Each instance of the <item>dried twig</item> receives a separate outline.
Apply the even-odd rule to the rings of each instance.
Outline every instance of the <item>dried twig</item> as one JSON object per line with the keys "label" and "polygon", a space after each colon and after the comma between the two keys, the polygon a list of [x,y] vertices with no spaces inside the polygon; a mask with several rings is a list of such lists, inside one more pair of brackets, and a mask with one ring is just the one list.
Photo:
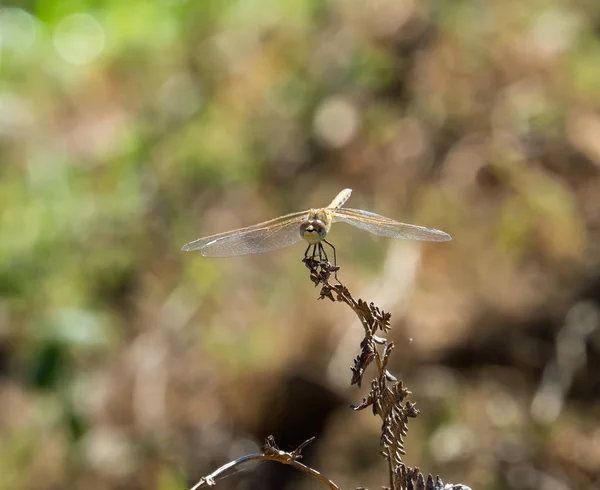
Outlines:
{"label": "dried twig", "polygon": [[352,373],[351,384],[356,384],[360,387],[367,367],[374,362],[378,374],[372,379],[370,391],[360,404],[352,407],[356,411],[371,407],[374,415],[378,415],[382,420],[381,444],[382,448],[381,454],[388,461],[389,490],[398,490],[407,488],[407,473],[402,459],[405,454],[403,439],[408,429],[408,419],[416,417],[419,412],[411,402],[403,403],[411,393],[387,369],[389,357],[395,345],[380,335],[389,332],[391,314],[381,310],[372,303],[368,303],[361,299],[355,300],[348,289],[339,282],[333,285],[329,282],[332,274],[338,271],[329,262],[307,257],[303,261],[310,271],[311,280],[317,285],[321,285],[320,299],[326,298],[347,304],[356,314],[364,329],[364,337],[360,344],[361,352],[355,359],[351,369]]}
{"label": "dried twig", "polygon": [[[407,400],[411,392],[387,370],[387,365],[394,346],[393,342],[389,342],[381,335],[389,333],[391,314],[383,311],[372,303],[368,303],[361,299],[355,300],[349,290],[338,280],[337,273],[340,267],[335,267],[325,260],[318,260],[314,257],[305,257],[304,262],[310,272],[310,278],[316,286],[321,286],[319,299],[325,298],[347,304],[356,314],[364,328],[364,337],[360,344],[361,352],[355,359],[352,368],[351,383],[360,387],[367,367],[374,363],[378,374],[372,379],[370,391],[360,404],[350,407],[357,411],[371,407],[374,414],[382,418],[381,444],[382,448],[381,454],[388,462],[389,486],[386,490],[428,490],[469,488],[462,485],[445,485],[438,476],[435,481],[430,474],[426,480],[418,468],[407,467],[403,462],[404,451],[404,439],[408,430],[408,420],[417,416],[419,412],[415,405]],[[330,280],[333,273],[337,284],[331,284]]]}
{"label": "dried twig", "polygon": [[[371,364],[375,365],[377,373],[371,382],[369,392],[360,404],[350,407],[356,411],[371,407],[373,413],[382,419],[381,439],[382,455],[388,463],[389,487],[382,487],[386,490],[471,490],[466,485],[444,485],[439,477],[434,478],[430,474],[426,479],[417,467],[408,467],[403,463],[404,449],[404,439],[408,430],[408,420],[419,415],[419,410],[407,399],[411,392],[387,370],[387,364],[395,345],[382,336],[390,330],[391,314],[381,310],[372,303],[354,299],[348,289],[337,278],[338,267],[331,265],[327,260],[305,257],[303,261],[310,271],[310,278],[316,286],[321,286],[319,299],[327,298],[333,301],[345,303],[355,312],[364,329],[364,337],[360,344],[360,354],[355,358],[352,368],[351,384],[361,386],[366,370]],[[251,460],[268,460],[290,465],[312,476],[331,489],[339,490],[338,486],[315,470],[299,462],[301,450],[315,438],[310,439],[291,452],[284,452],[277,447],[272,436],[268,436],[262,454],[254,454],[240,458],[223,466],[200,480],[191,490],[216,485],[216,478],[235,466]],[[330,284],[332,274],[337,284]],[[360,487],[356,490],[367,490]]]}
{"label": "dried twig", "polygon": [[216,480],[227,471],[239,465],[253,460],[272,461],[293,466],[297,469],[315,478],[333,490],[341,490],[336,484],[326,478],[317,471],[299,462],[302,457],[301,450],[314,440],[314,437],[306,441],[299,446],[292,452],[287,452],[280,450],[277,446],[273,437],[269,436],[266,440],[262,453],[244,456],[222,466],[210,474],[200,479],[198,483],[190,489],[193,490],[209,486],[216,486]]}

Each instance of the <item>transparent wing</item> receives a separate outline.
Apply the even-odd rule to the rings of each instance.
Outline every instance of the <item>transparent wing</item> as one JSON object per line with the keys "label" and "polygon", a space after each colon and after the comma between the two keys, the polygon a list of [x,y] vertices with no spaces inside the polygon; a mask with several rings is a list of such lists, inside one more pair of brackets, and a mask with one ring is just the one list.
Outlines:
{"label": "transparent wing", "polygon": [[216,257],[223,257],[262,253],[290,246],[302,240],[299,228],[300,223],[308,216],[308,210],[290,214],[248,227],[201,238],[184,245],[183,251],[199,251],[203,256]]}
{"label": "transparent wing", "polygon": [[370,232],[377,235],[389,237],[413,240],[432,241],[446,241],[451,240],[451,236],[443,231],[409,224],[401,223],[391,219],[368,211],[345,208],[333,210],[334,222],[345,222],[354,226]]}

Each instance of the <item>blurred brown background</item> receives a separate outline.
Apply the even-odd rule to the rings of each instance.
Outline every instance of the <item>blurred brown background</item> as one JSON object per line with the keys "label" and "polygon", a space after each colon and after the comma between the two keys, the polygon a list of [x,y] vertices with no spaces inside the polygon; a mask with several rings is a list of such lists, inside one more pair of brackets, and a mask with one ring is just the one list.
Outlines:
{"label": "blurred brown background", "polygon": [[[392,312],[393,372],[405,381],[422,413],[409,427],[406,463],[476,489],[600,489],[600,3],[595,1],[237,0],[32,0],[0,5],[0,489],[183,489],[228,460],[255,451],[269,433],[286,450],[315,435],[306,461],[345,488],[380,488],[386,481],[386,465],[379,456],[379,418],[347,409],[368,392],[349,387],[350,367],[362,332],[349,309],[318,298],[302,263],[303,245],[259,256],[211,260],[179,250],[189,240],[327,203],[345,186],[355,190],[348,205],[451,233],[453,242],[422,245],[379,238],[338,224],[329,237],[337,247],[341,278],[353,293]],[[219,482],[219,488],[262,489],[322,488],[290,468],[264,463]]]}

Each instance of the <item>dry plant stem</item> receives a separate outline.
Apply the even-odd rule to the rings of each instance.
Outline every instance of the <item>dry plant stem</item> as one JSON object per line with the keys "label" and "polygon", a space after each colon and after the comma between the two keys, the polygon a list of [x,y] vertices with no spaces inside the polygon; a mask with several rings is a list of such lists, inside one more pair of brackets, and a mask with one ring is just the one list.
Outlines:
{"label": "dry plant stem", "polygon": [[216,486],[216,479],[231,469],[239,465],[253,460],[272,461],[290,465],[303,472],[313,477],[328,487],[333,490],[342,490],[336,484],[326,478],[317,471],[297,461],[302,457],[300,453],[303,448],[315,439],[314,437],[306,441],[292,452],[286,452],[279,449],[276,445],[272,436],[268,436],[264,448],[263,453],[244,456],[222,466],[215,471],[201,479],[191,490],[195,490],[209,486]]}
{"label": "dry plant stem", "polygon": [[[388,360],[394,348],[393,343],[377,334],[389,332],[391,314],[382,311],[372,303],[368,304],[361,299],[355,300],[348,289],[338,280],[337,275],[339,268],[330,264],[324,255],[317,256],[306,256],[303,261],[310,271],[310,278],[316,286],[321,285],[320,299],[327,298],[334,302],[343,302],[353,310],[361,322],[365,333],[360,345],[361,351],[351,368],[352,373],[351,384],[361,385],[367,367],[374,362],[377,373],[371,382],[371,388],[368,394],[359,405],[350,407],[357,411],[370,407],[373,413],[382,419],[381,437],[382,455],[388,463],[389,487],[382,487],[386,490],[471,490],[466,485],[444,485],[439,477],[434,478],[430,474],[426,479],[417,467],[408,467],[403,463],[404,449],[403,441],[408,431],[408,419],[416,417],[419,413],[414,404],[406,400],[411,392],[387,370]],[[242,457],[223,466],[200,480],[191,490],[195,490],[207,486],[215,486],[217,478],[235,466],[253,460],[273,461],[290,465],[316,479],[332,490],[341,490],[338,486],[315,470],[299,462],[301,450],[315,438],[310,439],[291,452],[280,451],[271,435],[266,440],[262,454],[254,454]],[[332,276],[338,284],[332,285],[329,281]]]}
{"label": "dry plant stem", "polygon": [[[318,260],[314,257],[306,257],[303,261],[310,271],[310,278],[316,286],[321,285],[320,299],[327,298],[332,301],[343,302],[353,310],[359,319],[364,329],[365,335],[361,343],[361,353],[353,362],[351,383],[360,386],[366,369],[373,361],[378,373],[371,382],[371,389],[369,393],[358,406],[353,406],[353,410],[362,410],[371,406],[374,415],[378,415],[382,420],[381,444],[383,448],[381,453],[388,463],[389,490],[397,490],[404,489],[412,485],[411,476],[414,470],[405,466],[402,458],[405,453],[403,443],[403,439],[408,429],[407,424],[409,418],[416,417],[419,412],[411,402],[402,403],[410,393],[387,369],[387,364],[394,345],[378,334],[389,332],[391,314],[382,311],[372,303],[368,304],[361,299],[355,300],[349,291],[337,278],[338,267],[332,266],[327,260]],[[332,273],[337,281],[336,285],[330,284]]]}

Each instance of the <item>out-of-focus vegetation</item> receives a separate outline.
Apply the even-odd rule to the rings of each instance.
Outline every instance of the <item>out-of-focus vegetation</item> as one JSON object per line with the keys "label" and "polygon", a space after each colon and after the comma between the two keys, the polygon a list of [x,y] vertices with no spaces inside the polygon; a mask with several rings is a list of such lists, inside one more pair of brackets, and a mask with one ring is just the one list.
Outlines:
{"label": "out-of-focus vegetation", "polygon": [[[303,245],[266,255],[220,260],[180,253],[180,245],[195,238],[329,202],[344,186],[355,189],[349,205],[450,232],[453,242],[421,246],[394,243],[339,225],[331,232],[346,285],[392,311],[397,352],[392,370],[404,379],[423,414],[409,427],[407,463],[478,489],[588,489],[600,484],[600,307],[600,3],[596,1],[304,0],[138,0],[122,1],[42,0],[0,4],[0,489],[59,488],[177,490],[231,458],[250,452],[270,433],[286,450],[316,434],[309,462],[345,488],[384,485],[386,469],[378,457],[378,420],[346,408],[363,395],[347,386],[360,332],[336,305],[318,302],[301,262]],[[315,488],[300,476],[264,465],[222,482],[223,488]]]}

